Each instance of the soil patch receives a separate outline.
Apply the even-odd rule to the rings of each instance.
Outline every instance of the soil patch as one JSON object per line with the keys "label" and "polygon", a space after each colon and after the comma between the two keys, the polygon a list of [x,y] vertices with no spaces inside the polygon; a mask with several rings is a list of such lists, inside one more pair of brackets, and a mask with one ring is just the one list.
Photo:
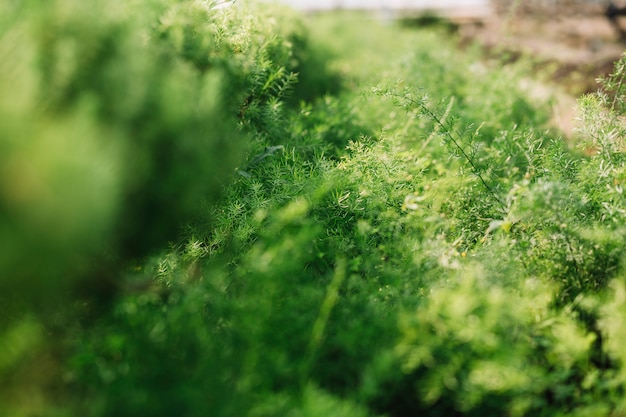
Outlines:
{"label": "soil patch", "polygon": [[[575,105],[575,97],[598,89],[597,79],[610,73],[613,69],[614,64],[624,52],[626,45],[620,32],[605,15],[605,6],[586,4],[560,8],[557,1],[553,6],[534,7],[509,5],[500,7],[490,16],[484,19],[460,23],[459,30],[462,41],[467,43],[478,42],[484,47],[490,57],[502,60],[515,60],[523,57],[531,60],[539,76],[532,83],[531,94],[545,95],[549,93],[553,98],[553,121],[566,135],[570,136],[574,127]],[[620,24],[626,27],[626,19]]]}
{"label": "soil patch", "polygon": [[494,14],[481,20],[460,25],[460,34],[465,41],[477,41],[494,54],[506,53],[513,59],[520,56],[532,57],[538,66],[547,69],[552,79],[574,95],[596,90],[597,86],[596,79],[612,70],[613,64],[623,53],[626,45],[619,32],[605,15],[605,8],[599,5],[581,5],[562,9],[547,7],[532,9],[511,6],[499,8]]}

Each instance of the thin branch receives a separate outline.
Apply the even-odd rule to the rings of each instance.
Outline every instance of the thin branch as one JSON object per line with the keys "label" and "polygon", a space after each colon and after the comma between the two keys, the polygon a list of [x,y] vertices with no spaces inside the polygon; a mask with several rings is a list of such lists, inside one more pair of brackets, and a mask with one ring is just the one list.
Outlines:
{"label": "thin branch", "polygon": [[470,155],[468,155],[460,144],[461,139],[453,136],[450,130],[445,124],[445,121],[439,117],[421,101],[407,96],[401,96],[397,94],[389,94],[393,97],[400,98],[406,100],[417,107],[435,122],[439,129],[441,129],[443,133],[453,144],[458,150],[463,157],[469,164],[474,175],[476,175],[485,188],[492,196],[502,210],[502,211],[506,211],[506,207],[495,191],[488,184],[481,174]]}

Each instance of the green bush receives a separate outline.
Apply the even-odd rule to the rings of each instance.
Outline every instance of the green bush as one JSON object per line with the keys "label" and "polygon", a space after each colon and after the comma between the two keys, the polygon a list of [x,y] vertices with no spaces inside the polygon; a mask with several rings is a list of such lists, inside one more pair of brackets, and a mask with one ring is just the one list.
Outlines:
{"label": "green bush", "polygon": [[[182,222],[198,212],[200,200],[217,192],[221,177],[233,164],[236,149],[242,146],[242,135],[236,130],[236,121],[221,105],[225,89],[223,68],[201,73],[157,44],[149,30],[135,14],[129,6],[100,2],[88,5],[68,0],[44,3],[14,3],[8,11],[10,17],[3,29],[4,49],[17,48],[16,59],[2,61],[2,82],[7,92],[2,108],[3,166],[7,170],[2,190],[3,230],[2,286],[33,293],[40,291],[46,294],[73,276],[93,275],[93,259],[113,258],[132,259],[162,245],[176,236]],[[18,107],[7,101],[7,97],[21,97]],[[159,3],[145,4],[146,13]]]}
{"label": "green bush", "polygon": [[[545,106],[529,99],[520,86],[524,67],[491,68],[479,64],[477,51],[460,52],[448,33],[377,24],[362,14],[302,18],[277,6],[246,4],[216,9],[214,2],[153,0],[86,6],[72,0],[7,4],[2,7],[0,51],[20,51],[14,61],[0,61],[0,85],[20,99],[0,97],[3,173],[0,194],[2,245],[0,285],[31,302],[57,295],[68,304],[45,317],[29,314],[9,292],[0,308],[0,414],[59,416],[228,415],[449,416],[619,416],[624,407],[623,236],[622,63],[603,85],[606,92],[581,98],[583,152],[571,149],[547,125]],[[91,294],[102,295],[95,283],[104,277],[118,283],[116,295],[100,311],[57,289],[63,279],[90,277]]]}
{"label": "green bush", "polygon": [[221,11],[204,2],[146,1],[84,4],[73,0],[60,0],[52,2],[7,3],[2,22],[2,50],[14,58],[2,62],[0,82],[5,92],[1,105],[3,182],[0,197],[3,214],[0,268],[3,288],[24,293],[42,292],[42,300],[71,277],[97,275],[97,280],[113,280],[117,263],[138,259],[178,238],[183,225],[202,211],[204,200],[213,201],[250,140],[237,124],[280,140],[283,101],[297,78],[295,72],[305,68],[309,59],[316,68],[322,65],[322,56],[307,51],[306,33],[292,12],[276,8],[233,8]]}
{"label": "green bush", "polygon": [[589,356],[594,336],[586,332],[575,319],[565,314],[554,314],[549,308],[551,288],[542,286],[538,281],[527,280],[514,293],[465,269],[456,283],[446,287],[433,289],[426,303],[413,313],[407,312],[400,317],[401,336],[391,355],[382,356],[367,379],[364,394],[374,408],[391,415],[421,414],[430,416],[461,415],[473,416],[484,415],[573,415],[585,408],[584,401],[596,387],[588,387],[584,380],[592,369]]}
{"label": "green bush", "polygon": [[[52,379],[61,378],[60,362],[66,354],[54,355],[53,366],[37,377],[38,357],[52,351],[64,351],[62,339],[84,334],[74,316],[85,324],[106,314],[108,308],[119,309],[113,295],[137,285],[124,273],[180,239],[186,226],[215,202],[249,147],[265,136],[279,144],[286,129],[284,108],[336,86],[311,83],[295,91],[296,72],[308,73],[304,80],[325,76],[325,51],[310,44],[300,18],[285,8],[254,5],[222,9],[213,2],[148,0],[85,3],[73,0],[50,1],[9,2],[0,6],[0,56],[9,57],[0,63],[0,163],[2,175],[0,185],[0,302],[0,335],[9,342],[0,344],[2,387],[0,413],[44,413],[45,401],[29,402],[14,393],[31,389],[39,397]],[[142,349],[146,363],[155,364],[162,352],[142,347],[141,332],[127,343],[113,336],[95,348],[94,355],[108,355],[112,346]],[[93,408],[94,413],[122,412],[116,405],[131,413],[149,406],[145,399],[146,391],[121,395],[118,403]],[[158,374],[140,373],[129,378],[140,384]],[[196,346],[195,340],[181,341],[181,349]],[[155,410],[167,408],[167,399],[152,405]],[[83,369],[81,360],[71,365],[71,369]],[[51,341],[42,335],[55,333]],[[105,366],[99,372],[113,372]]]}

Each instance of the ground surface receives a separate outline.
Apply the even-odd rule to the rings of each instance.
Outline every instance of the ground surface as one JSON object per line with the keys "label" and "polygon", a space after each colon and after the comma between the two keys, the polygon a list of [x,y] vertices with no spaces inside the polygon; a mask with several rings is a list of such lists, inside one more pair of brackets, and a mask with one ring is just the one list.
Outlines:
{"label": "ground surface", "polygon": [[[606,17],[602,6],[592,5],[565,8],[549,7],[531,9],[512,6],[501,8],[490,17],[476,21],[463,23],[460,27],[461,36],[467,41],[477,41],[495,56],[506,54],[513,59],[523,56],[529,57],[534,61],[544,84],[530,84],[531,93],[540,96],[552,93],[556,97],[553,109],[553,120],[567,135],[571,135],[575,125],[575,98],[585,93],[598,89],[597,78],[611,72],[614,63],[622,54],[626,48],[626,44],[619,31]],[[618,24],[626,28],[626,18]]]}
{"label": "ground surface", "polygon": [[618,31],[604,15],[604,9],[600,6],[587,6],[567,10],[546,8],[533,11],[522,10],[512,7],[507,10],[502,10],[477,25],[470,25],[464,29],[463,36],[470,36],[492,49],[532,55],[540,62],[553,64],[555,69],[553,75],[569,92],[576,93],[591,91],[596,88],[595,78],[611,70],[613,63],[623,52],[626,46]]}

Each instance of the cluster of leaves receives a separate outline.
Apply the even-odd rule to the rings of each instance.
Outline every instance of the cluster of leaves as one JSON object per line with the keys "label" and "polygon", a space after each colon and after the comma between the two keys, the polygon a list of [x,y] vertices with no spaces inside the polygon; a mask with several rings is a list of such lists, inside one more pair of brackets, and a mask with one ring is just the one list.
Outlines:
{"label": "cluster of leaves", "polygon": [[[176,238],[182,224],[199,212],[204,198],[215,199],[225,173],[231,171],[247,146],[247,124],[279,141],[276,127],[282,119],[281,107],[300,71],[310,64],[323,76],[321,59],[307,49],[308,40],[300,20],[290,11],[282,8],[222,9],[209,2],[159,0],[86,4],[72,0],[48,2],[10,2],[3,7],[1,51],[6,58],[0,69],[3,97],[1,107],[3,180],[0,196],[3,218],[1,272],[3,289],[17,282],[33,283],[42,288],[41,277],[46,276],[51,283],[45,287],[52,290],[66,276],[91,274],[88,264],[105,251],[108,258],[136,259]],[[311,94],[311,86],[295,97]]]}
{"label": "cluster of leaves", "polygon": [[[283,106],[289,91],[293,101],[285,105],[297,107],[297,100],[317,93],[318,85],[308,80],[327,74],[321,50],[312,49],[301,21],[290,9],[252,5],[246,8],[223,8],[213,1],[142,0],[82,2],[78,0],[4,2],[0,8],[0,89],[0,273],[0,346],[2,387],[9,389],[0,399],[0,414],[18,415],[21,411],[11,408],[13,403],[36,409],[42,405],[14,393],[25,387],[44,385],[60,377],[57,357],[48,372],[35,372],[42,364],[31,359],[44,351],[58,349],[44,338],[52,326],[60,337],[71,327],[72,315],[95,316],[108,307],[113,295],[126,285],[121,272],[179,239],[186,224],[215,202],[238,163],[245,159],[246,151],[260,137],[280,141]],[[293,88],[300,72],[307,74],[297,88]],[[318,89],[334,88],[330,80]]]}
{"label": "cluster of leaves", "polygon": [[[174,143],[208,119],[248,141],[246,153],[219,200],[192,197],[205,211],[187,226],[187,235],[170,246],[147,251],[149,260],[118,273],[124,288],[107,310],[88,322],[56,317],[44,329],[61,340],[47,355],[62,354],[63,362],[23,354],[43,342],[42,323],[31,317],[10,325],[0,342],[0,367],[15,382],[35,368],[15,366],[29,357],[54,368],[56,401],[46,398],[26,406],[18,400],[0,402],[0,410],[19,415],[138,416],[142,415],[221,416],[482,416],[606,416],[623,414],[626,372],[624,352],[626,283],[623,273],[625,210],[621,187],[624,179],[622,86],[626,57],[603,83],[603,92],[581,98],[581,151],[568,148],[557,132],[548,129],[545,105],[529,101],[521,86],[519,67],[492,68],[477,64],[477,53],[459,51],[447,33],[375,25],[371,19],[360,15],[319,16],[308,26],[289,12],[249,4],[219,12],[209,1],[137,1],[141,15],[113,13],[115,35],[106,56],[132,41],[148,42],[135,62],[134,75],[163,89],[185,84],[192,102],[168,99],[149,106],[155,117],[146,117],[143,107],[120,109],[114,95],[108,108],[110,89],[99,90],[101,80],[79,85],[71,95],[88,95],[81,100],[68,96],[35,114],[90,104],[93,118],[113,123],[109,134],[126,137],[118,151],[123,163],[134,140],[160,144],[170,125]],[[216,186],[214,173],[199,172],[185,159],[166,162],[183,170],[177,187]],[[192,153],[211,168],[226,158],[218,151],[195,137],[188,144]],[[134,236],[157,246],[158,220]],[[182,202],[152,182],[144,182],[171,204]],[[154,162],[150,149],[132,145],[133,155]],[[138,213],[160,212],[167,204],[156,199]],[[227,119],[225,124],[203,111],[208,102]],[[201,86],[214,86],[223,94],[208,100]],[[143,54],[168,57],[154,68]],[[20,196],[8,181],[0,196]],[[125,173],[114,177],[116,190],[129,181]],[[124,212],[122,193],[110,217]],[[333,54],[333,62],[324,64],[322,44]],[[108,78],[102,68],[87,75]],[[112,245],[127,254],[120,237]],[[161,171],[149,181],[165,181]],[[333,74],[342,74],[341,91]],[[118,76],[133,68],[120,67]]]}

